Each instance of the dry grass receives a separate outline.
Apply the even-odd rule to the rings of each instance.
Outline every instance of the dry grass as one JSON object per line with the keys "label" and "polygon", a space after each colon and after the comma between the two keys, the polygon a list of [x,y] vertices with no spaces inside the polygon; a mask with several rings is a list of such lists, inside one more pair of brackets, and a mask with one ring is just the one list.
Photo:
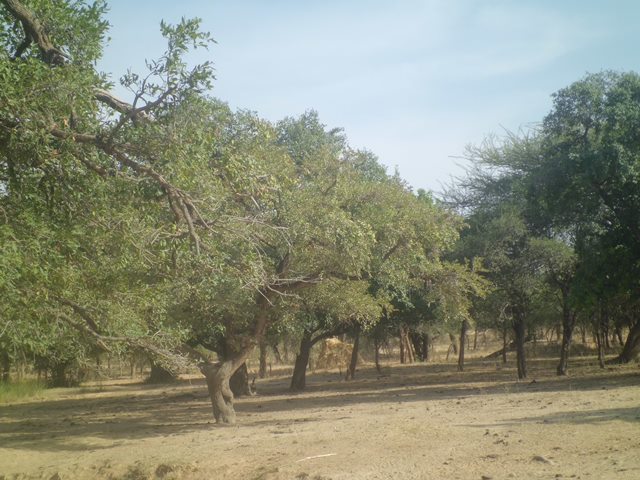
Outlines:
{"label": "dry grass", "polygon": [[[594,356],[573,357],[569,377],[554,376],[556,358],[544,356],[530,359],[528,381],[516,382],[513,358],[506,364],[482,360],[480,352],[471,352],[464,372],[458,372],[454,361],[401,365],[387,360],[380,375],[370,363],[360,368],[355,381],[345,382],[336,369],[309,374],[307,391],[292,396],[288,391],[289,377],[282,375],[259,381],[259,395],[237,401],[238,425],[230,427],[213,426],[205,384],[200,377],[186,378],[174,385],[156,386],[120,381],[69,392],[58,390],[43,399],[22,400],[0,407],[0,474],[8,478],[82,478],[146,480],[155,479],[302,479],[483,478],[555,478],[640,479],[640,371],[637,364],[600,369]],[[539,345],[537,355],[551,353]],[[439,361],[447,351],[438,350]]]}

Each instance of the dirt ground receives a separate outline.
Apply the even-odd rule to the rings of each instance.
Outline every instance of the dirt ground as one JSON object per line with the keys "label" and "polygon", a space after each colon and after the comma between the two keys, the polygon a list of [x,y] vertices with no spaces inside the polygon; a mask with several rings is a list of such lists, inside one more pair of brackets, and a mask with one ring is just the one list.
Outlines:
{"label": "dirt ground", "polygon": [[57,480],[76,479],[264,479],[335,480],[344,479],[640,479],[640,369],[637,364],[600,370],[593,357],[573,358],[569,378],[555,377],[553,360],[531,360],[529,380],[517,383],[512,361],[505,367],[494,361],[470,360],[464,373],[457,372],[455,362],[403,365],[388,363],[379,375],[371,365],[362,366],[355,381],[343,382],[336,370],[309,375],[307,392],[293,395],[288,392],[288,379],[285,375],[257,381],[259,396],[237,400],[238,425],[214,426],[204,381],[195,376],[172,385],[154,386],[116,381],[72,391],[58,390],[44,399],[0,406],[0,479],[40,478]]}

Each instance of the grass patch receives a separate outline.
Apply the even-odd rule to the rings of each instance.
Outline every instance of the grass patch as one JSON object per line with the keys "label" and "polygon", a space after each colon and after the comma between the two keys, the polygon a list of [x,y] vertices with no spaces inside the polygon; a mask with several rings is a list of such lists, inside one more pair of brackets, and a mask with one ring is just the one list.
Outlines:
{"label": "grass patch", "polygon": [[35,380],[27,380],[15,383],[0,383],[0,404],[13,402],[24,399],[37,396],[41,394],[45,388],[44,384]]}

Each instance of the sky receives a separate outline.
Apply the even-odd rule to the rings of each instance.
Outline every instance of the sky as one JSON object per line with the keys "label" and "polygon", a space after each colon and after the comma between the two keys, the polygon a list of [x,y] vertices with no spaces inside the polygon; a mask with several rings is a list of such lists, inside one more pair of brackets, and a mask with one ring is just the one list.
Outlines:
{"label": "sky", "polygon": [[213,61],[217,78],[211,93],[236,109],[249,109],[273,121],[314,109],[328,128],[343,127],[352,147],[373,151],[392,173],[395,167],[411,186],[439,192],[454,177],[463,174],[465,146],[482,142],[488,136],[529,128],[539,123],[552,107],[551,94],[590,73],[605,70],[640,70],[637,47],[640,36],[640,2],[633,0],[512,0],[508,1],[472,0],[325,0],[321,1],[259,0],[110,0],[110,40],[99,67],[115,81],[128,70],[144,73],[144,60],[159,57],[166,47],[159,29],[160,20],[176,23],[183,17],[201,17],[203,30],[210,32],[217,43],[190,56],[192,62]]}

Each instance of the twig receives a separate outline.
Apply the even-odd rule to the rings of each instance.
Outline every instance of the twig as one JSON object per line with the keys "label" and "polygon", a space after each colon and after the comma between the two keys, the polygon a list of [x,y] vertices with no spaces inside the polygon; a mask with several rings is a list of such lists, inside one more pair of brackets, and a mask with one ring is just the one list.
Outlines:
{"label": "twig", "polygon": [[323,454],[306,457],[296,461],[296,463],[308,460],[313,459],[328,457],[337,455],[337,453],[331,453],[327,454]]}

